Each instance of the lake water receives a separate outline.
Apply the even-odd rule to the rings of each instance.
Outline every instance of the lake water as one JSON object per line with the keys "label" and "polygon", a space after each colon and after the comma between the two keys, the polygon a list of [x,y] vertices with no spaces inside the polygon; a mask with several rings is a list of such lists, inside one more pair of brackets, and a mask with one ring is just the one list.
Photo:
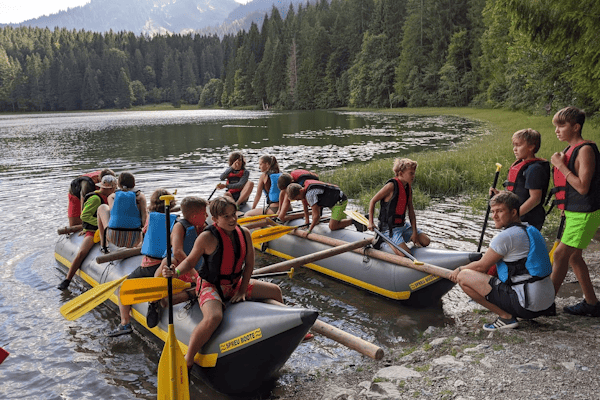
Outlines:
{"label": "lake water", "polygon": [[[74,322],[65,321],[59,311],[60,306],[85,290],[81,284],[71,284],[71,291],[63,293],[55,288],[64,278],[65,270],[55,261],[53,253],[57,228],[67,225],[67,192],[70,181],[80,174],[108,166],[116,172],[128,170],[136,176],[137,185],[148,197],[158,186],[178,190],[178,199],[188,195],[209,196],[226,166],[230,151],[243,150],[253,181],[258,177],[258,157],[263,154],[275,155],[284,171],[299,167],[318,170],[347,166],[377,158],[396,156],[433,149],[455,149],[482,130],[475,122],[453,117],[428,117],[355,112],[275,112],[198,110],[184,111],[78,113],[0,116],[0,245],[0,345],[12,354],[0,367],[0,399],[156,398],[156,372],[162,346],[138,334],[116,338],[106,338],[104,332],[119,323],[115,309],[103,305]],[[409,342],[430,325],[441,326],[452,321],[444,315],[440,306],[415,310],[337,282],[313,272],[300,270],[292,280],[275,280],[281,285],[286,302],[318,309],[323,320],[385,348],[400,342]],[[432,237],[432,246],[474,251],[483,219],[453,199],[436,200],[429,209],[416,212],[420,227]],[[281,376],[270,390],[272,394],[283,393],[317,370],[335,370],[348,361],[358,365],[363,357],[322,336],[301,345],[281,371]],[[191,398],[204,399],[228,398],[214,393],[200,381],[193,381]],[[274,258],[261,255],[258,266],[275,262]]]}

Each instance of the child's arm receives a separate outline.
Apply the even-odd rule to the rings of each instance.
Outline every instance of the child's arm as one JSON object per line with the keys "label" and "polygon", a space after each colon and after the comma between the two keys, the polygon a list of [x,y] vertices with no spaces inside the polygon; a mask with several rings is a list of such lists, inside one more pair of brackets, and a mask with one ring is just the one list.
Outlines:
{"label": "child's arm", "polygon": [[250,233],[246,228],[242,227],[242,230],[246,239],[246,243],[248,243],[245,261],[245,265],[242,277],[242,281],[239,288],[233,296],[232,295],[231,302],[234,303],[247,300],[245,297],[248,285],[248,284],[254,269],[255,259],[254,247],[251,245],[252,241]]}
{"label": "child's arm", "polygon": [[142,227],[146,226],[146,221],[148,217],[147,205],[147,201],[145,196],[142,192],[138,192],[138,205],[140,212]]}
{"label": "child's arm", "polygon": [[529,198],[520,206],[519,211],[521,217],[529,212],[539,204],[541,204],[542,200],[542,189],[529,189]]}
{"label": "child's arm", "polygon": [[163,268],[162,275],[165,277],[181,275],[193,269],[203,255],[212,253],[215,249],[217,239],[208,231],[202,233],[196,240],[193,248],[189,255],[181,262],[177,268],[180,274],[176,275],[173,272],[175,266],[171,264],[171,268]]}
{"label": "child's arm", "polygon": [[286,190],[281,190],[279,194],[279,203],[280,207],[279,210],[278,215],[277,217],[283,222],[287,221],[286,220],[286,215],[289,210],[291,210],[291,203],[287,197],[287,193]]}
{"label": "child's arm", "polygon": [[581,148],[575,161],[574,171],[569,170],[564,161],[564,153],[560,152],[553,155],[551,159],[552,164],[567,178],[567,182],[581,195],[586,195],[589,191],[591,183],[595,171],[596,159],[592,148],[586,145]]}
{"label": "child's arm", "polygon": [[220,180],[224,181],[225,180],[226,180],[228,176],[233,170],[233,169],[230,165],[220,176]]}
{"label": "child's arm", "polygon": [[107,203],[110,209],[112,210],[112,209],[114,202],[115,197],[115,193],[113,193],[109,195],[107,199]]}
{"label": "child's arm", "polygon": [[393,189],[394,185],[390,182],[385,185],[370,201],[369,206],[369,224],[368,229],[372,231],[375,229],[374,221],[375,205],[380,201],[388,196],[393,193]]}
{"label": "child's arm", "polygon": [[311,232],[314,228],[315,226],[319,224],[320,214],[321,207],[319,205],[315,204],[311,206],[312,214],[312,219],[311,224],[308,231]]}
{"label": "child's arm", "polygon": [[249,175],[249,171],[245,170],[243,175],[238,182],[231,184],[232,183],[225,185],[227,189],[241,189],[245,186],[248,181]]}
{"label": "child's arm", "polygon": [[258,183],[257,188],[257,192],[255,196],[253,204],[252,209],[256,208],[260,200],[262,193],[264,184],[263,179],[266,175],[264,172],[260,177]]}
{"label": "child's arm", "polygon": [[410,223],[412,227],[413,232],[411,236],[411,241],[416,245],[423,245],[420,243],[419,236],[417,231],[416,216],[414,210],[412,199],[412,189],[407,203],[407,211],[409,218]]}
{"label": "child's arm", "polygon": [[177,267],[187,256],[183,249],[183,245],[185,237],[185,229],[181,223],[176,223],[173,227],[171,234],[171,238],[173,254],[174,260],[172,260],[173,264]]}

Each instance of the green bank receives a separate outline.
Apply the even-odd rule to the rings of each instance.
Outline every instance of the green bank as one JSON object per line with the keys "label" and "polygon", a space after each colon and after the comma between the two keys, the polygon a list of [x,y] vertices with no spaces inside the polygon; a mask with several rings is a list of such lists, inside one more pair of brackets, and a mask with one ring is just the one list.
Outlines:
{"label": "green bank", "polygon": [[[499,183],[503,181],[511,164],[515,161],[511,141],[513,133],[523,128],[532,128],[540,132],[542,136],[541,148],[537,155],[548,160],[553,153],[564,149],[567,145],[557,140],[552,123],[552,115],[548,116],[533,115],[521,112],[495,109],[459,108],[404,108],[372,110],[376,112],[421,115],[454,115],[483,122],[484,133],[460,143],[452,150],[419,152],[406,156],[417,161],[418,165],[414,188],[414,206],[421,209],[427,206],[432,198],[459,197],[478,210],[485,210],[488,190],[493,181],[497,163],[502,164]],[[340,186],[349,197],[358,200],[359,205],[366,210],[370,200],[374,195],[392,175],[393,157],[338,169],[323,174],[325,179]],[[600,142],[600,125],[595,121],[587,121],[583,129],[583,138]],[[544,230],[555,228],[558,213],[553,211]]]}

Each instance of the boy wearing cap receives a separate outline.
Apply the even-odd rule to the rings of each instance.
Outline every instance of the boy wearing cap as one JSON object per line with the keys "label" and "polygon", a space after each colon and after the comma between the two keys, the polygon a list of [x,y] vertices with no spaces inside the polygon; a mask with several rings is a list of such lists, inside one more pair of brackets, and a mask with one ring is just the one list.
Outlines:
{"label": "boy wearing cap", "polygon": [[97,223],[97,209],[102,204],[106,204],[108,196],[115,192],[117,185],[117,179],[112,175],[105,175],[97,186],[101,189],[87,194],[85,197],[81,218],[83,226],[83,230],[79,235],[85,235],[78,252],[72,263],[65,280],[57,288],[63,290],[67,289],[73,277],[94,244],[94,237],[95,233],[98,228]]}

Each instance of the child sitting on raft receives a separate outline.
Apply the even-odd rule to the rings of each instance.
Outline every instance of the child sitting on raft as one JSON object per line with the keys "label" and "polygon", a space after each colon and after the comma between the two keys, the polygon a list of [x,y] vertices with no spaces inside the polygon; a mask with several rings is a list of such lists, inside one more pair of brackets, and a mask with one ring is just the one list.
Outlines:
{"label": "child sitting on raft", "polygon": [[[387,181],[383,188],[370,200],[369,209],[369,230],[373,230],[375,226],[373,220],[376,202],[380,202],[379,227],[380,233],[391,235],[391,240],[408,252],[410,251],[405,242],[412,241],[415,245],[425,247],[429,245],[430,241],[429,237],[417,228],[415,214],[412,199],[412,185],[416,174],[417,162],[406,158],[394,160],[393,170],[395,177]],[[400,251],[394,248],[393,250],[397,255],[405,257]],[[409,221],[405,220],[408,213]]]}
{"label": "child sitting on raft", "polygon": [[73,180],[70,184],[68,198],[69,199],[68,206],[68,216],[69,226],[82,225],[81,217],[82,207],[86,195],[96,190],[96,187],[101,180],[106,175],[115,175],[113,171],[109,169],[104,169],[81,175]]}
{"label": "child sitting on raft", "polygon": [[[275,156],[268,155],[264,155],[259,158],[259,168],[262,174],[259,179],[257,187],[257,192],[253,202],[252,209],[244,214],[246,216],[250,216],[268,214],[277,214],[279,207],[279,190],[277,184],[278,179],[281,174],[279,166]],[[266,207],[257,208],[259,202],[263,191],[265,195],[267,204]]]}
{"label": "child sitting on raft", "polygon": [[296,183],[289,184],[286,190],[289,200],[301,200],[303,205],[306,223],[308,224],[308,206],[310,206],[312,211],[312,218],[308,232],[310,233],[319,222],[322,208],[326,207],[331,209],[331,218],[329,222],[329,227],[331,231],[342,229],[352,224],[361,232],[367,228],[364,225],[357,223],[350,219],[344,219],[345,214],[344,212],[348,203],[348,199],[341,189],[335,185],[315,180],[307,179],[302,186]]}
{"label": "child sitting on raft", "polygon": [[[141,251],[143,257],[140,266],[133,271],[127,278],[131,279],[149,277],[154,277],[156,271],[160,265],[166,252],[166,222],[164,201],[160,200],[160,196],[172,194],[165,189],[161,188],[154,191],[150,199],[150,203],[148,208],[149,214],[144,231],[144,238]],[[131,333],[132,329],[130,321],[130,314],[131,306],[119,304],[121,323],[117,328],[107,333],[107,336],[118,336]],[[171,213],[170,220],[172,225],[176,222],[177,215]],[[172,201],[170,206],[175,206],[176,202]]]}
{"label": "child sitting on raft", "polygon": [[231,197],[235,202],[238,207],[246,203],[254,187],[254,183],[248,180],[249,176],[249,171],[245,169],[246,163],[242,153],[237,151],[231,153],[228,159],[229,167],[221,174],[220,179],[228,181],[226,184],[220,183],[217,185],[217,189],[227,189],[225,195]]}
{"label": "child sitting on raft", "polygon": [[[172,257],[173,265],[178,266],[190,253],[198,236],[202,233],[206,226],[207,211],[206,209],[208,205],[207,201],[201,198],[193,196],[189,196],[182,199],[180,207],[184,218],[178,218],[171,231]],[[150,329],[154,327],[158,324],[161,309],[167,307],[168,305],[166,298],[158,301],[149,303],[147,313],[147,324]],[[197,271],[201,267],[203,259],[201,259],[199,264],[188,272],[176,277],[185,282],[196,283],[198,275]],[[178,293],[173,295],[173,304],[177,304],[189,300],[194,300],[196,296],[193,290]],[[164,258],[160,266],[155,273],[154,277],[162,277],[162,268],[168,268],[166,258]]]}
{"label": "child sitting on raft", "polygon": [[255,261],[255,255],[250,232],[237,224],[236,205],[231,198],[223,196],[210,202],[210,212],[214,222],[197,239],[190,254],[177,267],[163,268],[163,277],[178,276],[191,271],[203,257],[204,263],[200,272],[201,279],[198,279],[199,305],[204,317],[191,334],[188,351],[185,357],[188,368],[192,367],[195,355],[209,339],[220,324],[223,317],[224,301],[229,300],[234,303],[251,299],[262,299],[269,298],[282,302],[282,292],[276,284],[251,279]]}
{"label": "child sitting on raft", "polygon": [[115,192],[117,185],[117,179],[112,175],[105,175],[98,185],[100,189],[87,194],[84,201],[83,209],[81,215],[83,229],[80,235],[85,235],[78,252],[72,262],[66,277],[57,288],[61,290],[66,290],[69,286],[72,279],[93,246],[95,233],[98,228],[97,223],[97,210],[101,204],[106,204],[108,196]]}
{"label": "child sitting on raft", "polygon": [[140,190],[135,190],[135,178],[130,172],[123,172],[119,174],[118,182],[119,190],[108,197],[108,204],[104,204],[100,205],[97,211],[98,230],[100,238],[101,250],[104,254],[108,253],[107,241],[118,247],[133,248],[142,240],[142,228],[146,225],[147,211],[146,198]]}

